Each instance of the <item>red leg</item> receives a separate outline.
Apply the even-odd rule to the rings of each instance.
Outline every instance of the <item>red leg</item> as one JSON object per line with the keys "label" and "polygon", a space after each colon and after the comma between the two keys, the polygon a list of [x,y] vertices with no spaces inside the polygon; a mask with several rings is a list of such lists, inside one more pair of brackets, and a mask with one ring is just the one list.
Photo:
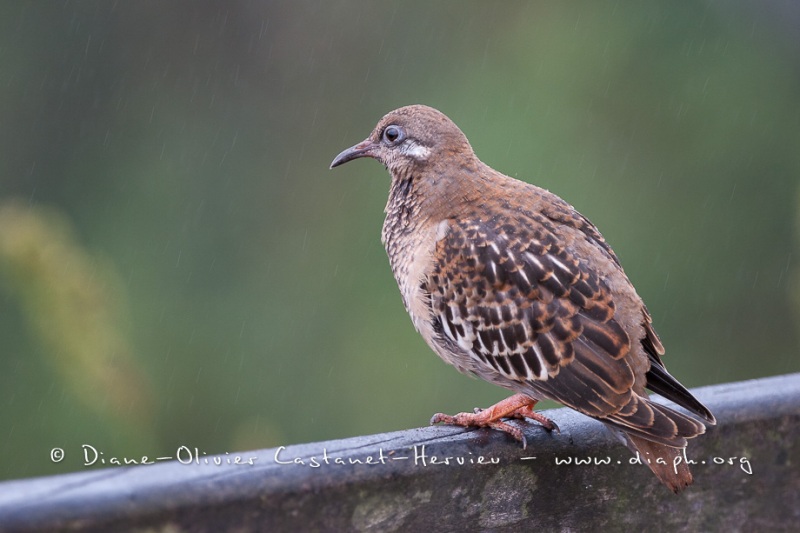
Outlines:
{"label": "red leg", "polygon": [[538,422],[549,431],[558,430],[558,426],[546,417],[532,410],[538,401],[524,394],[516,394],[501,401],[486,409],[471,413],[460,413],[454,416],[438,413],[432,417],[431,424],[442,423],[448,425],[457,425],[465,427],[489,427],[509,434],[517,440],[523,443],[523,448],[527,446],[523,431],[501,420],[505,418],[515,418],[519,419],[530,418]]}
{"label": "red leg", "polygon": [[556,432],[560,433],[560,429],[556,423],[543,415],[534,411],[533,408],[537,401],[521,407],[512,413],[511,417],[519,419],[523,419],[528,418],[539,422],[543,427],[549,431],[555,430]]}

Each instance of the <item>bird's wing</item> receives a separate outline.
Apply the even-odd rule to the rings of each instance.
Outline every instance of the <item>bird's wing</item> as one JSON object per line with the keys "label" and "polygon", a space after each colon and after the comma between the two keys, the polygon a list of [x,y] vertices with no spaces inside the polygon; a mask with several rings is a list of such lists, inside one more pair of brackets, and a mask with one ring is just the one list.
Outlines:
{"label": "bird's wing", "polygon": [[[661,359],[665,352],[664,348],[658,335],[653,327],[651,315],[644,304],[642,310],[642,323],[645,331],[645,335],[641,342],[650,364],[650,368],[646,374],[646,387],[703,418],[711,424],[715,424],[716,420],[712,413],[700,402],[680,383],[668,373]],[[578,230],[602,252],[608,255],[616,264],[621,266],[617,257],[594,225],[585,217],[560,198],[555,197],[549,202],[544,205],[544,213],[547,218]]]}
{"label": "bird's wing", "polygon": [[498,373],[510,380],[526,384],[535,396],[544,396],[635,434],[674,446],[685,446],[685,438],[704,430],[689,418],[657,405],[632,391],[636,375],[626,359],[631,349],[631,339],[615,319],[615,304],[607,284],[588,262],[578,257],[556,237],[554,223],[545,216],[527,213],[525,221],[473,216],[451,221],[449,229],[438,242],[434,255],[434,268],[426,282],[434,319],[434,329],[472,358],[479,375],[491,376]]}
{"label": "bird's wing", "polygon": [[710,424],[716,424],[716,419],[709,409],[698,400],[679,382],[667,371],[662,362],[660,356],[663,352],[663,347],[660,353],[650,340],[650,332],[655,333],[650,323],[646,322],[646,331],[648,335],[642,343],[650,361],[650,368],[646,374],[646,386],[651,390],[672,401],[703,418]]}

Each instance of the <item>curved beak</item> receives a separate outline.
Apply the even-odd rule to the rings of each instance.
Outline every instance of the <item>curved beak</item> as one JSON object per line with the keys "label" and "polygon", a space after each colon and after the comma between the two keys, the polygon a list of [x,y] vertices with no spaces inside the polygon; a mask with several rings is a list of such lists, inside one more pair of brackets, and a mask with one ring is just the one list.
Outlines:
{"label": "curved beak", "polygon": [[366,157],[373,157],[372,150],[377,146],[369,139],[367,139],[343,151],[335,157],[330,166],[331,169],[357,158]]}

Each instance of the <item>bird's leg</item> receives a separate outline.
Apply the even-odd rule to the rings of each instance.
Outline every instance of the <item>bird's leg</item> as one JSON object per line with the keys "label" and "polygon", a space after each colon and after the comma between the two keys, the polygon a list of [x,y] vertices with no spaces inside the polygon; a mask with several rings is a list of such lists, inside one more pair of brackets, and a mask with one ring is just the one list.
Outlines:
{"label": "bird's leg", "polygon": [[524,405],[508,416],[509,417],[523,420],[527,418],[537,421],[541,425],[548,431],[552,431],[554,430],[558,433],[560,433],[560,429],[555,422],[541,414],[534,411],[533,408],[537,402],[536,400],[532,403]]}
{"label": "bird's leg", "polygon": [[474,413],[460,413],[454,416],[438,413],[432,417],[431,424],[442,423],[448,425],[457,425],[465,427],[489,427],[509,434],[526,446],[526,440],[522,431],[502,420],[504,418],[515,418],[519,419],[530,418],[537,421],[549,431],[558,430],[558,426],[552,421],[544,416],[532,410],[538,401],[524,394],[516,394],[501,401],[486,409],[480,410]]}

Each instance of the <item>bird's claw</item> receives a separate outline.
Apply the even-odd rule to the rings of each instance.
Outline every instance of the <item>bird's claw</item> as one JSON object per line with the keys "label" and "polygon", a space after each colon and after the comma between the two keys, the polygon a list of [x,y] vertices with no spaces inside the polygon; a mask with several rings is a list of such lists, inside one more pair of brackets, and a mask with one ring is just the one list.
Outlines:
{"label": "bird's claw", "polygon": [[436,414],[431,418],[430,425],[436,424],[455,425],[465,427],[488,427],[508,434],[523,444],[523,450],[528,445],[525,436],[521,429],[510,424],[505,420],[514,419],[523,420],[527,418],[538,421],[549,433],[555,430],[560,433],[558,426],[550,419],[532,410],[537,401],[523,394],[517,394],[502,401],[487,409],[475,408],[473,413],[462,412],[454,416],[441,413]]}

